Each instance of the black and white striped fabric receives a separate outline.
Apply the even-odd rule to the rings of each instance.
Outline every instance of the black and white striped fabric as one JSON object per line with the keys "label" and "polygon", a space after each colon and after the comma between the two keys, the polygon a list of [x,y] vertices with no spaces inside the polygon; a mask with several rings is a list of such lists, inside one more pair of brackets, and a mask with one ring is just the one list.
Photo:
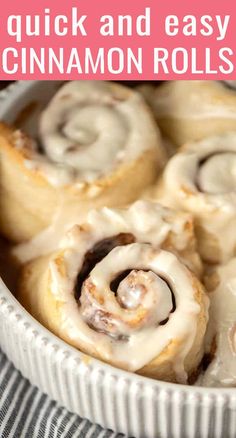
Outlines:
{"label": "black and white striped fabric", "polygon": [[39,391],[36,387],[32,386],[28,380],[23,378],[19,371],[17,371],[0,349],[0,438],[78,438],[120,438],[125,436],[116,434],[111,431],[102,429],[100,426],[91,424],[90,422],[70,413],[66,409],[59,406],[47,396]]}

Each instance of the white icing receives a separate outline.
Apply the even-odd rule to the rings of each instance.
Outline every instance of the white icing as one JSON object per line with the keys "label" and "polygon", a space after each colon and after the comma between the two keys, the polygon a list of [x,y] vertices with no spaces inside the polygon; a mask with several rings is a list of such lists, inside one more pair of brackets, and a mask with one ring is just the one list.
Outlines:
{"label": "white icing", "polygon": [[191,212],[205,230],[216,237],[222,254],[222,260],[226,260],[234,254],[236,242],[235,232],[236,222],[236,133],[227,133],[225,134],[208,138],[201,141],[192,143],[187,145],[169,161],[164,172],[163,179],[163,188],[161,193],[157,193],[157,197],[165,205],[185,210]]}
{"label": "white icing", "polygon": [[74,173],[73,169],[66,168],[61,163],[56,163],[52,166],[49,162],[47,162],[43,156],[38,156],[36,161],[29,159],[25,159],[24,164],[27,169],[33,171],[41,171],[43,167],[43,174],[46,178],[48,182],[52,184],[54,187],[69,184],[74,177]]}
{"label": "white icing", "polygon": [[210,349],[214,336],[216,336],[216,341],[217,349],[213,360],[201,378],[200,383],[204,386],[236,386],[236,340],[235,336],[236,324],[236,259],[234,258],[224,266],[220,266],[213,274],[219,276],[219,283],[215,290],[209,293],[210,301],[210,314],[209,325],[206,339],[207,349]]}
{"label": "white icing", "polygon": [[104,105],[94,104],[89,104],[89,101],[84,107],[83,96],[78,96],[82,100],[80,108],[80,100],[76,99],[76,95],[72,94],[70,100],[71,109],[66,116],[63,128],[60,128],[66,108],[64,108],[65,101],[59,101],[55,99],[48,109],[44,113],[41,119],[41,138],[47,154],[52,161],[57,162],[63,162],[81,172],[95,172],[96,174],[111,166],[113,159],[116,158],[118,151],[123,148],[129,135],[129,128],[125,123],[122,116],[113,109]]}
{"label": "white icing", "polygon": [[[145,272],[141,269],[132,271],[118,286],[116,297],[110,289],[110,284],[119,271],[125,270],[120,261],[122,254],[126,255],[127,251],[127,247],[117,247],[110,252],[93,270],[90,274],[88,280],[84,283],[80,300],[81,306],[81,314],[87,323],[90,323],[98,331],[105,331],[107,335],[118,336],[122,335],[127,337],[144,327],[152,327],[169,318],[173,306],[171,294],[171,291],[166,282],[153,272]],[[108,312],[112,315],[109,319],[109,327],[103,328],[103,318],[108,319]],[[96,295],[90,294],[90,290],[91,284],[96,286]],[[103,304],[96,300],[96,296],[101,296],[105,297]],[[137,318],[142,307],[142,319]],[[111,268],[110,259],[113,264],[113,271],[109,272]],[[129,263],[125,258],[125,266]],[[98,320],[95,319],[98,313]],[[138,262],[137,259],[134,268]]]}
{"label": "white icing", "polygon": [[[145,289],[151,285],[158,291],[159,282],[156,277],[151,282],[151,276],[155,274],[149,272],[148,275],[144,272],[140,270],[141,271],[133,271],[120,283],[118,287],[117,294],[121,306],[130,310],[135,309],[140,305]],[[148,280],[150,276],[150,281]]]}
{"label": "white icing", "polygon": [[40,154],[37,150],[32,151],[26,163],[27,168],[39,171],[53,186],[58,187],[77,181],[90,183],[109,174],[122,164],[138,158],[145,150],[157,148],[159,139],[157,129],[153,120],[141,96],[131,89],[114,83],[102,81],[73,81],[67,83],[59,90],[46,107],[39,118],[39,142],[45,154]]}
{"label": "white icing", "polygon": [[[172,309],[172,305],[171,292],[164,281],[151,271],[146,272],[141,270],[138,271],[132,270],[130,274],[120,283],[117,292],[117,296],[120,303],[126,308],[130,310],[135,309],[143,302],[144,308],[149,308],[154,317],[154,321],[159,323],[168,317]],[[146,293],[151,290],[150,294]]]}
{"label": "white icing", "polygon": [[[75,230],[71,230],[75,238],[70,235],[69,240],[70,247],[65,251],[64,257],[67,269],[66,276],[62,276],[53,257],[50,264],[53,291],[57,299],[61,302],[63,319],[61,329],[66,331],[74,341],[96,350],[106,361],[115,361],[117,365],[133,371],[137,371],[159,355],[171,342],[176,340],[179,344],[179,351],[177,357],[173,357],[173,367],[178,381],[186,383],[186,373],[184,367],[185,358],[191,349],[197,333],[197,321],[201,309],[194,296],[195,292],[189,271],[173,254],[165,251],[156,250],[149,244],[136,243],[114,248],[91,272],[82,289],[81,306],[75,300],[73,291],[77,276],[82,265],[84,251],[78,251],[78,241],[81,237],[83,248],[87,245],[85,236],[75,237]],[[131,274],[137,277],[138,286],[141,280],[147,287],[137,309],[123,307],[110,288],[111,281],[121,272],[129,269],[139,272]],[[170,287],[175,297],[176,309],[171,313],[172,305]],[[157,325],[163,317],[169,318],[165,325]],[[124,336],[120,340],[116,338],[117,334]],[[155,287],[149,287],[149,282],[154,283]],[[128,276],[125,280],[129,288],[129,281]],[[146,272],[144,280],[143,268]],[[103,311],[106,317],[102,318]]]}
{"label": "white icing", "polygon": [[198,173],[197,181],[200,188],[203,192],[211,194],[222,194],[236,191],[236,150],[235,153],[231,153],[227,152],[214,155],[207,159],[205,163],[200,166]]}
{"label": "white icing", "polygon": [[[120,209],[115,209],[103,208],[99,210],[90,211],[86,218],[86,222],[93,231],[89,238],[91,245],[98,240],[124,232],[131,233],[138,237],[139,241],[147,242],[151,242],[155,245],[161,245],[171,232],[174,240],[173,246],[180,252],[192,244],[193,235],[188,233],[188,225],[192,223],[192,217],[187,213],[179,213],[164,207],[157,203],[146,201],[137,201],[128,208]],[[55,226],[55,221],[51,228],[42,233],[30,242],[17,246],[13,252],[23,263],[41,255],[49,253],[57,248],[61,240],[61,236],[76,223],[77,213],[64,222],[65,225],[59,223],[57,229]]]}

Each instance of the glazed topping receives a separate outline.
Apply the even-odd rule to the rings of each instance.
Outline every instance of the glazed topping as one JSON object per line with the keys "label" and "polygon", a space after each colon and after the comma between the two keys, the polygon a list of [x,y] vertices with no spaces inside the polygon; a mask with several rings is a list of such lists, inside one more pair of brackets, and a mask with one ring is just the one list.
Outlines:
{"label": "glazed topping", "polygon": [[[65,307],[65,315],[71,315],[64,319],[63,326],[74,340],[77,336],[93,350],[100,351],[104,360],[114,361],[120,366],[136,372],[157,356],[177,337],[179,342],[178,353],[173,360],[173,367],[178,381],[186,382],[187,377],[184,366],[185,359],[192,347],[196,334],[198,316],[201,308],[195,299],[195,293],[190,272],[172,253],[164,251],[147,243],[130,243],[138,234],[117,234],[115,237],[97,241],[91,245],[95,238],[88,224],[84,230],[73,228],[61,245],[60,261],[63,253],[66,273],[58,267],[58,259],[52,260],[50,267],[53,293],[57,295]],[[96,218],[96,236],[101,235],[101,222],[105,225],[104,218],[99,212],[94,212],[90,218],[91,223]],[[107,209],[102,213],[108,216],[114,215],[112,222],[116,221],[116,225],[123,220],[118,214]],[[107,221],[106,232],[111,231]],[[158,229],[164,240],[163,230]]]}
{"label": "glazed topping", "polygon": [[[45,154],[34,153],[26,163],[29,168],[41,171],[51,184],[57,186],[68,184],[77,178],[80,182],[89,182],[105,176],[119,166],[121,163],[136,159],[144,150],[156,148],[158,141],[158,135],[155,124],[141,96],[137,93],[126,87],[114,83],[95,81],[72,81],[63,86],[49,103],[40,118],[39,134],[40,148]],[[54,173],[53,166],[61,170]]]}
{"label": "glazed topping", "polygon": [[187,144],[176,154],[169,161],[165,169],[163,176],[163,185],[159,191],[155,196],[165,205],[191,212],[198,222],[199,227],[201,227],[207,235],[212,236],[213,243],[218,249],[218,254],[215,262],[222,261],[226,261],[235,254],[235,242],[234,235],[236,211],[236,133],[232,132],[228,132],[218,136],[208,138]]}
{"label": "glazed topping", "polygon": [[[144,300],[148,290],[151,290],[156,296],[153,301],[157,305],[157,309],[155,309],[154,314],[155,322],[162,323],[167,320],[169,314],[173,307],[171,292],[165,281],[158,277],[157,275],[150,271],[146,272],[142,270],[132,270],[121,282],[118,286],[117,293],[116,291],[118,301],[123,308],[130,310],[134,310],[138,308],[141,304],[142,300]],[[164,302],[164,294],[166,294],[166,300],[165,305],[161,306],[162,302]]]}
{"label": "glazed topping", "polygon": [[[178,190],[191,202],[191,195],[198,196],[198,201],[204,204],[208,203],[211,208],[219,207],[221,203],[228,203],[230,206],[231,201],[227,196],[228,193],[236,193],[235,187],[236,175],[236,133],[230,132],[217,136],[208,138],[188,144],[181,149],[179,153],[172,157],[167,165],[164,174],[164,181],[168,188],[167,195],[176,197]],[[198,210],[200,206],[195,203]],[[184,198],[179,197],[180,200]],[[173,198],[173,205],[175,204]]]}
{"label": "glazed topping", "polygon": [[178,352],[173,359],[173,369],[178,381],[186,382],[187,377],[184,364],[185,359],[192,347],[195,338],[200,306],[196,301],[192,275],[176,256],[169,252],[159,250],[162,245],[176,251],[193,251],[194,243],[191,218],[188,214],[175,212],[157,204],[145,201],[139,201],[125,209],[112,209],[104,208],[99,211],[93,211],[88,215],[87,223],[81,226],[74,226],[60,243],[60,249],[52,259],[50,265],[50,273],[52,280],[52,291],[63,304],[65,317],[61,329],[66,331],[73,340],[77,339],[93,351],[102,356],[105,361],[114,362],[119,366],[134,371],[139,370],[162,352],[174,339],[178,338]]}
{"label": "glazed topping", "polygon": [[96,265],[98,263],[114,248],[121,245],[126,245],[135,241],[135,237],[130,233],[120,233],[118,235],[103,239],[95,244],[85,255],[82,267],[76,281],[76,298],[78,299],[81,293],[81,289],[84,281],[92,270]]}
{"label": "glazed topping", "polygon": [[236,260],[235,258],[223,266],[221,266],[207,277],[206,287],[210,289],[209,293],[210,301],[210,315],[208,331],[206,339],[207,350],[211,350],[212,343],[216,342],[216,348],[209,366],[201,379],[201,384],[205,386],[236,386],[236,311]]}
{"label": "glazed topping", "polygon": [[197,179],[198,186],[201,191],[206,193],[213,194],[222,194],[230,192],[236,191],[236,152],[220,152],[210,156],[202,162],[199,168]]}
{"label": "glazed topping", "polygon": [[[95,330],[106,333],[106,335],[118,338],[127,338],[133,333],[143,328],[153,327],[167,322],[174,305],[173,305],[171,288],[168,285],[157,273],[140,269],[132,269],[128,274],[125,268],[131,266],[127,260],[127,254],[134,252],[136,250],[138,258],[142,253],[138,244],[134,244],[127,247],[119,247],[113,250],[100,263],[95,266],[93,270],[83,284],[80,301],[81,307],[81,314],[85,321]],[[112,283],[120,271],[125,272],[125,276],[117,285],[117,289],[115,293],[111,288]],[[134,257],[132,261],[137,266],[144,262]],[[112,262],[115,268],[110,272]],[[110,264],[110,269],[107,271],[107,264]]]}
{"label": "glazed topping", "polygon": [[[121,233],[132,235],[135,240],[138,235],[138,240],[144,242],[151,242],[155,245],[160,245],[166,243],[165,247],[170,247],[180,252],[185,251],[189,249],[189,258],[190,266],[194,271],[194,266],[191,266],[192,254],[198,265],[199,260],[195,251],[195,239],[193,231],[193,221],[191,215],[166,208],[157,203],[145,201],[137,201],[128,208],[118,209],[105,208],[95,211],[90,211],[87,217],[87,223],[89,245],[85,249],[83,241],[83,247],[85,252],[90,251],[98,243],[113,236],[117,236]],[[59,242],[62,247],[65,241],[61,241],[61,235],[65,234],[66,230],[59,226],[57,230],[54,223],[52,231],[55,233],[46,233],[37,237],[32,242],[20,245],[15,251],[16,256],[22,261],[25,262],[38,256],[49,253],[58,248]],[[73,235],[72,242],[76,242],[76,236],[77,234],[76,229],[68,234]],[[68,228],[72,227],[70,221],[68,221]],[[65,245],[68,245],[68,238],[66,238]],[[77,220],[75,215],[72,222]],[[80,240],[77,245],[81,245]]]}
{"label": "glazed topping", "polygon": [[60,93],[43,115],[40,129],[43,146],[48,156],[52,161],[59,162],[64,161],[67,165],[80,170],[82,172],[87,170],[91,171],[98,172],[106,168],[116,157],[118,152],[122,152],[127,138],[129,135],[129,127],[125,122],[124,117],[117,107],[122,101],[116,101],[114,97],[103,96],[107,99],[97,100],[99,96],[91,99],[91,91],[76,93],[74,84],[70,84],[70,88],[64,91],[64,94]]}

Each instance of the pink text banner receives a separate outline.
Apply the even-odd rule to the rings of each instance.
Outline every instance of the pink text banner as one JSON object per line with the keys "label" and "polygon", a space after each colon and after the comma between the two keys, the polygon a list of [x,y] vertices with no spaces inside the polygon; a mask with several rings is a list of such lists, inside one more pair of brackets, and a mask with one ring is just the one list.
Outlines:
{"label": "pink text banner", "polygon": [[195,1],[167,0],[163,1],[153,0],[118,0],[69,0],[65,1],[43,0],[36,2],[29,0],[9,0],[1,3],[0,30],[0,80],[19,79],[89,79],[134,80],[209,79],[235,79],[236,59],[236,12],[234,0],[215,0]]}

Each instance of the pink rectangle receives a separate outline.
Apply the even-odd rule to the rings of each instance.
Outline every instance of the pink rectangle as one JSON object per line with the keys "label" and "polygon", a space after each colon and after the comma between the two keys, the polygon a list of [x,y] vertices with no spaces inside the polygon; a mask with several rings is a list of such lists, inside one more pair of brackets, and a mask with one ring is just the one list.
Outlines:
{"label": "pink rectangle", "polygon": [[153,0],[136,2],[101,0],[97,3],[92,0],[73,0],[63,1],[43,0],[37,3],[27,0],[17,3],[13,0],[9,0],[1,5],[0,29],[0,80],[19,79],[109,79],[136,80],[145,79],[149,80],[194,79],[235,79],[235,59],[236,41],[234,32],[236,28],[236,19],[235,4],[233,0],[221,0],[191,1],[168,0],[164,2]]}

